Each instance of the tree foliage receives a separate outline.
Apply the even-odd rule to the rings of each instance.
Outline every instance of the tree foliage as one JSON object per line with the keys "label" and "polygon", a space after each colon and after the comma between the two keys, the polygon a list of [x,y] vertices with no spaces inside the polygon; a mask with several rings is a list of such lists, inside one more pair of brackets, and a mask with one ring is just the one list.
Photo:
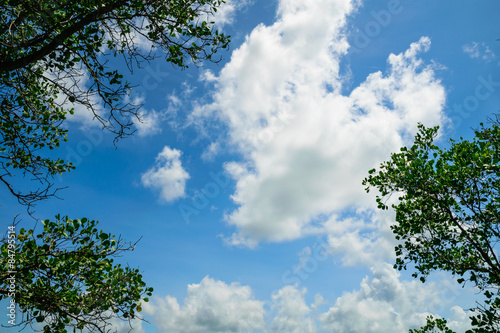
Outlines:
{"label": "tree foliage", "polygon": [[[83,1],[63,0],[0,0],[0,167],[3,171],[0,175],[0,179],[21,204],[30,205],[39,200],[55,194],[50,180],[52,176],[71,170],[74,165],[47,152],[67,140],[67,130],[61,125],[77,106],[86,108],[103,127],[115,134],[116,140],[132,133],[133,117],[140,117],[139,105],[132,105],[127,97],[132,86],[123,80],[123,75],[108,64],[110,57],[122,56],[131,71],[142,62],[152,60],[161,53],[143,49],[145,43],[163,51],[166,61],[181,69],[186,68],[190,62],[197,64],[203,60],[218,61],[212,57],[217,50],[228,48],[229,37],[213,29],[211,18],[224,0],[87,0]],[[19,173],[34,177],[39,185],[27,191],[13,185],[12,177]]]}
{"label": "tree foliage", "polygon": [[445,333],[454,333],[454,332],[446,326],[447,322],[445,319],[437,318],[432,317],[434,316],[429,316],[426,321],[426,325],[422,327],[419,329],[411,329],[410,328],[409,333],[436,333],[440,332]]}
{"label": "tree foliage", "polygon": [[489,127],[485,127],[482,123],[472,140],[450,140],[450,147],[444,150],[433,144],[439,127],[427,128],[420,124],[413,146],[409,148],[401,148],[401,152],[392,154],[390,161],[382,163],[379,170],[372,169],[362,184],[379,189],[380,193],[377,197],[378,207],[382,209],[388,209],[386,200],[391,194],[399,195],[397,203],[392,205],[396,212],[396,222],[391,228],[400,244],[396,248],[397,259],[394,267],[400,270],[405,269],[410,262],[415,265],[414,277],[418,277],[424,283],[429,273],[436,270],[448,271],[458,277],[459,283],[470,282],[481,290],[487,298],[485,304],[475,308],[478,314],[472,321],[474,332],[499,332],[500,315],[497,311],[500,307],[499,291],[500,285],[500,263],[498,257],[498,243],[500,239],[499,213],[500,209],[500,129],[498,119]]}
{"label": "tree foliage", "polygon": [[[108,61],[119,56],[131,71],[160,56],[177,68],[186,69],[191,63],[197,65],[204,61],[219,61],[213,57],[218,50],[228,48],[229,37],[214,29],[213,15],[225,0],[0,0],[0,182],[24,205],[30,206],[55,194],[52,177],[75,168],[72,164],[58,157],[57,149],[67,138],[68,131],[64,123],[76,108],[86,109],[101,126],[115,135],[115,141],[133,133],[134,118],[140,119],[139,105],[130,104],[131,84],[123,80],[123,75]],[[9,298],[16,303],[23,315],[21,326],[42,323],[45,332],[65,332],[67,327],[94,332],[109,332],[111,318],[130,320],[137,317],[141,301],[147,301],[153,289],[146,287],[139,270],[115,264],[113,258],[133,249],[135,245],[98,230],[96,221],[68,219],[57,216],[55,222],[44,221],[44,231],[36,237],[34,231],[21,229],[17,235],[11,230],[1,246],[0,263],[0,299]],[[36,182],[32,187],[15,180],[16,175]]]}
{"label": "tree foliage", "polygon": [[24,326],[42,323],[44,332],[66,332],[66,328],[85,329],[91,332],[107,332],[111,329],[109,319],[114,318],[129,320],[136,318],[141,310],[141,301],[147,302],[154,288],[146,287],[139,270],[115,264],[113,258],[119,256],[125,251],[133,250],[135,244],[126,243],[115,236],[97,229],[98,222],[89,220],[85,218],[72,220],[67,217],[56,216],[56,221],[43,220],[43,232],[35,235],[34,231],[21,229],[18,233],[10,232],[1,248],[0,259],[0,298],[8,297],[15,301],[23,316],[22,321],[17,321],[17,325]]}

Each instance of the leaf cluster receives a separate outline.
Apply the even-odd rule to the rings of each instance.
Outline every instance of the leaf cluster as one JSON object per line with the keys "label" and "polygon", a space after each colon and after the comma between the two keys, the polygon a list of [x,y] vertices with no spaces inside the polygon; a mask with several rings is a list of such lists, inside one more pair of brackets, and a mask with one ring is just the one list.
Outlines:
{"label": "leaf cluster", "polygon": [[432,316],[428,316],[426,320],[426,325],[422,327],[419,329],[411,329],[410,328],[409,333],[436,333],[440,332],[445,333],[454,333],[453,331],[446,326],[447,322],[445,319],[439,318],[435,318]]}
{"label": "leaf cluster", "polygon": [[[43,220],[43,232],[36,235],[33,230],[20,229],[17,235],[17,244],[14,258],[10,257],[7,242],[2,245],[0,255],[0,298],[8,296],[13,298],[23,314],[22,326],[43,323],[43,332],[66,332],[66,328],[85,329],[91,332],[109,332],[109,319],[115,317],[127,320],[135,319],[141,310],[140,302],[148,302],[147,296],[151,296],[153,288],[147,287],[138,269],[133,269],[114,263],[113,257],[119,256],[125,251],[133,250],[135,244],[124,243],[121,239],[97,229],[97,221],[56,216],[56,221]],[[15,291],[13,296],[9,287],[11,277],[15,278]]]}
{"label": "leaf cluster", "polygon": [[[450,140],[450,147],[444,150],[433,144],[439,127],[427,128],[420,124],[414,143],[410,148],[403,147],[399,153],[392,154],[391,160],[381,164],[379,170],[373,169],[369,171],[369,176],[363,180],[367,193],[372,186],[380,190],[376,200],[380,209],[388,209],[387,199],[394,194],[399,196],[397,202],[391,205],[396,212],[396,223],[391,227],[396,239],[400,241],[396,248],[397,259],[394,267],[400,270],[405,269],[409,263],[415,264],[416,271],[412,274],[424,283],[429,273],[436,270],[445,270],[458,277],[459,283],[471,282],[481,290],[490,293],[499,294],[500,280],[500,263],[497,255],[500,236],[499,216],[500,208],[500,128],[497,122],[486,128],[482,123],[472,140]],[[500,318],[496,312],[494,320],[500,323]]]}

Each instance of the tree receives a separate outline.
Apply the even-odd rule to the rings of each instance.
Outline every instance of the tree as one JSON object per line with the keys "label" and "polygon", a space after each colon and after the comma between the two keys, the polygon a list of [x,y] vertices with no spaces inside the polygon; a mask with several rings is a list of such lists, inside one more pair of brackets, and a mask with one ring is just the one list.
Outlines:
{"label": "tree", "polygon": [[455,333],[447,327],[447,321],[444,319],[439,318],[435,318],[432,316],[428,316],[427,318],[426,325],[422,327],[419,329],[411,329],[410,328],[409,333],[433,333],[437,332],[450,333]]}
{"label": "tree", "polygon": [[498,256],[498,243],[500,239],[499,213],[500,209],[500,120],[497,116],[491,127],[480,126],[472,140],[450,140],[450,147],[443,150],[433,143],[438,131],[438,127],[426,128],[419,123],[419,131],[411,148],[401,148],[401,152],[392,154],[390,161],[382,163],[379,170],[372,169],[362,185],[368,185],[366,192],[373,186],[381,193],[377,196],[378,208],[388,209],[387,200],[391,194],[398,194],[398,202],[392,205],[396,212],[396,223],[390,227],[400,243],[396,248],[397,259],[394,267],[399,270],[406,269],[408,264],[413,263],[415,267],[414,277],[418,277],[424,283],[429,273],[436,270],[447,271],[458,277],[458,282],[463,284],[469,281],[483,292],[486,302],[475,309],[477,314],[472,320],[473,332],[500,332],[500,264]]}
{"label": "tree", "polygon": [[[131,71],[163,54],[167,62],[182,70],[192,63],[198,65],[204,60],[218,62],[213,56],[218,50],[228,48],[229,37],[215,30],[211,18],[223,0],[0,0],[0,170],[0,181],[20,203],[29,207],[56,194],[52,180],[52,176],[73,170],[73,165],[57,156],[57,152],[51,152],[67,139],[67,129],[62,125],[77,105],[87,109],[104,128],[114,134],[116,141],[133,133],[132,125],[134,118],[140,119],[139,105],[131,105],[129,95],[132,87],[108,61],[114,57],[121,57]],[[18,305],[23,314],[22,326],[39,322],[44,323],[44,332],[66,332],[66,326],[96,332],[108,332],[110,318],[129,319],[137,317],[141,300],[146,302],[153,289],[146,287],[138,270],[114,264],[112,258],[134,248],[135,244],[126,243],[96,228],[97,222],[85,219],[73,220],[57,216],[55,222],[44,221],[44,232],[34,237],[34,231],[21,229],[16,238],[13,226],[1,247],[0,264],[0,298],[8,297]],[[31,178],[37,186],[30,187],[15,180],[17,175],[22,179]],[[15,285],[9,282],[15,269]],[[151,49],[144,49],[142,45],[150,43]],[[19,245],[13,250],[13,244],[18,241]]]}
{"label": "tree", "polygon": [[56,221],[43,220],[43,232],[35,236],[33,230],[20,229],[19,233],[15,233],[15,226],[10,227],[6,242],[1,246],[0,259],[0,299],[7,297],[11,298],[10,304],[17,305],[22,313],[22,321],[17,321],[17,325],[23,327],[37,323],[44,323],[43,332],[66,332],[66,327],[93,332],[107,332],[111,331],[109,319],[114,318],[129,320],[136,318],[141,309],[141,301],[148,302],[147,296],[151,296],[153,289],[146,286],[138,269],[133,269],[113,263],[113,257],[119,256],[125,251],[133,250],[135,244],[127,243],[111,234],[97,230],[98,221],[90,221],[85,218],[73,220],[66,217],[56,216]]}
{"label": "tree", "polygon": [[[56,194],[50,177],[74,169],[72,164],[47,152],[67,140],[67,130],[61,125],[78,104],[88,109],[102,126],[114,134],[116,140],[133,133],[132,120],[135,116],[140,120],[139,106],[129,103],[128,95],[132,86],[123,80],[123,75],[109,65],[109,57],[122,57],[131,71],[143,61],[150,61],[160,55],[152,49],[146,52],[137,45],[140,39],[163,51],[166,61],[181,69],[187,68],[190,62],[197,64],[204,60],[218,61],[212,57],[217,50],[228,48],[229,37],[215,30],[210,19],[224,0],[88,0],[84,1],[62,0],[0,0],[0,167],[3,171],[0,180],[21,204],[30,206],[36,202]],[[16,186],[12,180],[15,175],[33,177],[39,185],[27,191],[25,186]],[[88,84],[82,86],[82,79],[88,80]]]}

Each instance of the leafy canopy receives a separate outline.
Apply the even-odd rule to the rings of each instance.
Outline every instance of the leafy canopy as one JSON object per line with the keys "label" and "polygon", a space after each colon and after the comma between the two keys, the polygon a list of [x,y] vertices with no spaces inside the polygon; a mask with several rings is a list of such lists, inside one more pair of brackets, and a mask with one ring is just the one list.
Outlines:
{"label": "leafy canopy", "polygon": [[[68,138],[64,123],[77,107],[87,110],[102,127],[115,135],[115,141],[132,133],[133,118],[140,119],[139,105],[131,105],[129,95],[132,87],[108,61],[114,57],[122,57],[130,71],[162,55],[175,67],[184,69],[191,63],[198,65],[204,60],[218,62],[213,56],[219,49],[228,49],[229,37],[215,30],[211,19],[223,0],[0,0],[0,182],[23,204],[28,206],[54,195],[52,177],[75,168],[72,164],[58,157],[56,149]],[[11,239],[12,233],[2,242],[0,260],[0,298],[8,297],[15,301],[23,313],[22,325],[44,323],[44,332],[65,332],[67,327],[95,332],[108,332],[111,318],[126,319],[137,318],[141,301],[147,301],[153,290],[146,287],[139,270],[115,264],[112,258],[133,249],[135,244],[126,243],[96,228],[97,222],[85,219],[73,220],[57,216],[55,222],[44,221],[44,232],[35,236],[34,231],[21,229],[16,239]],[[36,180],[31,188],[14,180],[16,176]],[[15,271],[15,293],[11,295],[10,283],[12,271]],[[20,244],[13,249],[13,240]],[[145,49],[143,45],[150,45],[151,49]]]}
{"label": "leafy canopy", "polygon": [[[109,332],[109,319],[116,317],[127,320],[136,318],[141,309],[141,301],[148,302],[147,296],[151,296],[153,288],[147,287],[138,269],[133,269],[114,263],[113,257],[119,256],[125,251],[133,250],[135,244],[125,243],[121,239],[97,229],[98,222],[85,219],[73,219],[57,216],[55,221],[43,220],[43,232],[36,235],[33,230],[20,229],[15,240],[1,245],[0,262],[0,297],[10,297],[15,301],[23,316],[22,321],[17,324],[23,326],[39,323],[44,323],[44,332],[66,332],[66,327],[81,329],[85,328],[90,332]],[[10,287],[11,278],[14,278],[14,293]]]}
{"label": "leafy canopy", "polygon": [[[212,57],[218,50],[228,48],[229,37],[215,30],[211,18],[224,0],[26,0],[20,1],[0,0],[0,170],[0,180],[22,204],[28,205],[55,194],[50,180],[52,176],[71,170],[75,166],[47,152],[67,140],[67,130],[61,125],[77,106],[87,109],[104,128],[114,133],[116,140],[132,133],[132,118],[140,118],[139,105],[132,105],[127,97],[132,86],[123,80],[123,75],[109,65],[109,57],[122,56],[131,71],[143,61],[150,61],[163,53],[167,62],[181,69],[188,67],[190,62],[197,64],[204,60],[218,61]],[[38,182],[38,186],[28,191],[15,188],[11,178],[17,174],[32,175]],[[149,45],[162,51],[145,50],[143,45]]]}
{"label": "leafy canopy", "polygon": [[411,329],[410,328],[409,333],[434,333],[438,332],[449,333],[454,333],[452,330],[447,327],[447,321],[444,319],[439,318],[435,318],[432,316],[428,316],[426,321],[426,325],[422,327],[419,329]]}
{"label": "leafy canopy", "polygon": [[500,317],[496,311],[500,308],[499,290],[500,286],[500,263],[498,257],[498,243],[500,238],[499,214],[500,210],[500,128],[497,120],[489,129],[482,124],[472,140],[450,140],[450,148],[442,149],[434,144],[434,140],[437,135],[438,127],[426,128],[419,123],[419,131],[411,148],[401,148],[401,152],[392,154],[390,161],[382,163],[379,170],[372,169],[362,185],[368,185],[366,192],[373,186],[381,193],[377,196],[378,208],[388,209],[386,201],[391,194],[399,195],[397,203],[391,205],[396,210],[396,222],[391,228],[400,244],[396,248],[397,259],[394,267],[400,270],[405,269],[409,263],[414,263],[416,271],[412,274],[424,283],[429,273],[436,270],[446,270],[459,277],[459,283],[471,282],[481,290],[486,297],[486,306],[479,306],[477,310],[479,314],[473,320],[473,325],[482,330],[498,329]]}

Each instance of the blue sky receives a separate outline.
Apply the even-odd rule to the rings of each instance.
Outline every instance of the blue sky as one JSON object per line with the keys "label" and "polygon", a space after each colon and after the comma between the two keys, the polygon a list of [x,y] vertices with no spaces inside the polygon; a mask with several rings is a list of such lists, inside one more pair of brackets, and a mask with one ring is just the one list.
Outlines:
{"label": "blue sky", "polygon": [[[500,108],[498,1],[403,0],[365,1],[343,0],[228,0],[215,19],[223,31],[233,36],[230,51],[220,53],[222,62],[180,71],[160,59],[125,77],[137,86],[131,98],[144,102],[145,124],[137,124],[137,134],[119,142],[116,150],[111,135],[100,131],[84,109],[69,120],[70,141],[59,150],[78,168],[56,180],[62,200],[54,199],[38,204],[35,215],[40,219],[51,218],[58,213],[75,218],[87,217],[101,221],[101,228],[133,242],[142,237],[136,250],[121,260],[142,270],[145,281],[155,289],[155,297],[142,309],[149,323],[135,323],[134,332],[404,332],[423,324],[428,313],[448,317],[455,331],[464,332],[468,327],[467,308],[474,305],[474,289],[459,287],[448,274],[434,273],[426,285],[392,269],[394,241],[389,227],[394,219],[394,212],[377,212],[373,194],[366,194],[361,183],[367,172],[403,146],[411,143],[419,121],[428,126],[441,125],[441,144],[446,146],[446,138],[471,137],[473,128]],[[22,209],[4,192],[0,212],[5,228]],[[33,220],[23,215],[23,223],[30,227]],[[123,64],[110,62],[123,70]]]}

